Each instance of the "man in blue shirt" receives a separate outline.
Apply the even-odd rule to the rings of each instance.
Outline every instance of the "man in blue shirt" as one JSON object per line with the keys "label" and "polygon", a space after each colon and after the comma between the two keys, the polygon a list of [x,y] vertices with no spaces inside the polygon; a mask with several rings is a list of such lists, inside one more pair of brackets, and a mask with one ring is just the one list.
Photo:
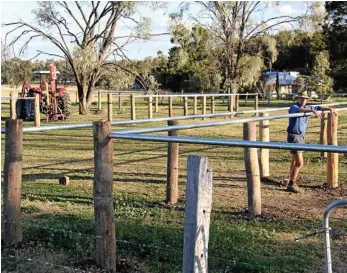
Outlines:
{"label": "man in blue shirt", "polygon": [[[289,125],[287,129],[287,141],[290,143],[294,143],[305,144],[305,135],[307,127],[308,121],[308,116],[289,118]],[[297,99],[298,101],[290,106],[289,114],[300,113],[314,113],[315,116],[319,118],[321,117],[321,112],[320,110],[324,111],[329,110],[332,114],[338,115],[335,109],[325,106],[318,106],[306,105],[307,101],[309,97],[306,90],[305,92],[298,93]],[[297,178],[300,170],[303,166],[304,161],[303,160],[302,151],[291,150],[292,158],[290,169],[290,180],[287,189],[288,191],[298,193],[299,189],[297,182]]]}

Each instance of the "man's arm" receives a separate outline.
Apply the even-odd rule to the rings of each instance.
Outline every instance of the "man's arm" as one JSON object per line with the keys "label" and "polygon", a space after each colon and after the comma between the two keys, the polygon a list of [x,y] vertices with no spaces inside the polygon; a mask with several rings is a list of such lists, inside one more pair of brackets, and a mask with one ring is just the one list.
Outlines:
{"label": "man's arm", "polygon": [[[322,112],[320,111],[330,111],[332,113],[337,116],[337,114],[336,109],[326,106],[318,106],[320,107],[315,108],[305,108],[301,107],[299,110],[299,112],[306,113],[314,113],[316,117],[320,118],[322,113]],[[319,110],[317,109],[318,108],[319,108]]]}
{"label": "man's arm", "polygon": [[324,111],[329,111],[336,116],[338,115],[336,109],[326,106],[320,106],[321,110]]}

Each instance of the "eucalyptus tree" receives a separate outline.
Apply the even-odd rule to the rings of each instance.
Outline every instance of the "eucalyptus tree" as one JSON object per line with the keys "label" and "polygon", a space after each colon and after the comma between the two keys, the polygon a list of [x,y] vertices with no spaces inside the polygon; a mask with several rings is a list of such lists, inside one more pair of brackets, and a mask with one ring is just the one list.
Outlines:
{"label": "eucalyptus tree", "polygon": [[[64,1],[44,1],[38,3],[38,7],[34,12],[36,16],[36,23],[31,23],[21,20],[4,24],[4,26],[12,28],[7,33],[6,37],[14,36],[8,44],[9,47],[18,42],[23,43],[19,53],[23,53],[32,41],[41,38],[48,41],[58,49],[58,53],[48,52],[43,49],[38,49],[38,54],[44,54],[53,57],[65,59],[71,68],[71,74],[75,79],[79,96],[79,114],[88,114],[93,88],[102,75],[103,71],[107,71],[111,67],[115,66],[127,72],[135,75],[137,71],[120,66],[116,60],[127,60],[131,62],[124,48],[130,43],[142,39],[148,39],[155,35],[163,35],[150,33],[150,18],[142,17],[138,10],[138,5],[152,5],[152,2],[112,1],[76,1],[72,2]],[[121,34],[121,27],[130,25],[130,29],[126,34]]]}
{"label": "eucalyptus tree", "polygon": [[222,82],[221,86],[224,90],[230,87],[235,94],[240,83],[240,66],[248,62],[242,59],[250,57],[243,57],[248,54],[246,45],[249,40],[265,35],[275,27],[285,23],[290,23],[298,21],[301,17],[282,15],[261,19],[261,15],[267,7],[267,3],[259,1],[198,1],[193,4],[199,8],[196,16],[189,13],[189,8],[192,4],[190,3],[182,5],[181,13],[175,14],[177,18],[188,12],[190,18],[200,25],[209,30],[209,32],[214,34],[215,45],[221,47],[220,55]]}

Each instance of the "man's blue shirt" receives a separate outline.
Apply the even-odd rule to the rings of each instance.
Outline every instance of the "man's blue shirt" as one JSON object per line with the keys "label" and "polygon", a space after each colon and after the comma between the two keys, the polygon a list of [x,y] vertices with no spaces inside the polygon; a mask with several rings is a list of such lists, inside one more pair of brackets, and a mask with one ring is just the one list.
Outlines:
{"label": "man's blue shirt", "polygon": [[[309,116],[305,116],[301,117],[289,118],[289,125],[287,129],[287,132],[292,134],[305,135],[307,127],[308,121]],[[297,103],[291,105],[289,110],[289,114],[299,113],[300,111],[300,105]],[[317,110],[321,110],[321,106],[309,105],[305,105],[304,108],[306,109]]]}

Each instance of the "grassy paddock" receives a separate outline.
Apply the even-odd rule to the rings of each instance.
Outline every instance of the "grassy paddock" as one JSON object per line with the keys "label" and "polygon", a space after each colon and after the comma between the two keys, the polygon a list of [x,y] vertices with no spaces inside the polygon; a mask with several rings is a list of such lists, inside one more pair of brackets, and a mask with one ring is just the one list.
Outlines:
{"label": "grassy paddock", "polygon": [[[118,272],[180,272],[182,268],[183,228],[187,155],[208,156],[213,172],[213,204],[209,248],[209,262],[210,272],[322,272],[324,258],[322,235],[295,242],[295,237],[321,228],[322,213],[330,201],[347,197],[347,157],[340,156],[339,169],[340,189],[330,190],[319,187],[326,181],[326,162],[320,159],[318,153],[304,152],[305,165],[300,176],[300,183],[303,189],[303,194],[291,194],[278,184],[262,184],[263,216],[252,219],[246,212],[247,207],[245,169],[242,149],[196,145],[180,145],[179,184],[180,196],[178,206],[170,208],[163,205],[166,185],[166,144],[123,140],[116,140],[114,144],[114,199],[116,214],[117,262]],[[93,272],[94,230],[93,201],[93,155],[92,128],[24,134],[22,201],[24,243],[14,247],[2,247],[2,272],[73,272],[77,268]],[[331,216],[332,236],[332,255],[334,263],[334,272],[346,272],[347,227],[346,208],[338,208]],[[206,137],[229,139],[242,139],[242,125],[227,126],[196,129],[179,132],[183,136]],[[287,177],[291,156],[288,151],[272,150],[270,154],[270,172],[273,179],[279,182]],[[285,141],[287,120],[270,121],[270,141]],[[73,114],[69,123],[77,123],[97,120],[107,116],[106,112],[84,116],[77,115],[77,105],[73,105]],[[347,145],[347,113],[341,113],[339,120],[338,140],[340,145]],[[319,120],[311,118],[307,138],[307,143],[319,143]],[[124,102],[122,111],[118,112],[118,104],[114,102],[114,119],[128,119],[130,115],[129,102]],[[144,100],[138,101],[137,118],[147,118],[147,108]],[[174,101],[174,115],[183,115],[183,102],[178,99]],[[159,113],[154,113],[154,117],[168,116],[167,101],[162,101]],[[9,104],[2,103],[2,127],[9,114]],[[70,186],[58,185],[58,178],[62,175],[70,176]],[[113,130],[165,125],[165,123],[118,127]],[[216,111],[226,111],[226,106],[219,98],[216,102]],[[246,107],[241,99],[241,109],[253,109],[252,99]],[[276,107],[287,106],[288,102],[276,101]],[[24,126],[32,126],[32,122],[25,121]],[[266,107],[267,101],[261,101],[260,106]],[[193,123],[192,119],[179,123]]]}

